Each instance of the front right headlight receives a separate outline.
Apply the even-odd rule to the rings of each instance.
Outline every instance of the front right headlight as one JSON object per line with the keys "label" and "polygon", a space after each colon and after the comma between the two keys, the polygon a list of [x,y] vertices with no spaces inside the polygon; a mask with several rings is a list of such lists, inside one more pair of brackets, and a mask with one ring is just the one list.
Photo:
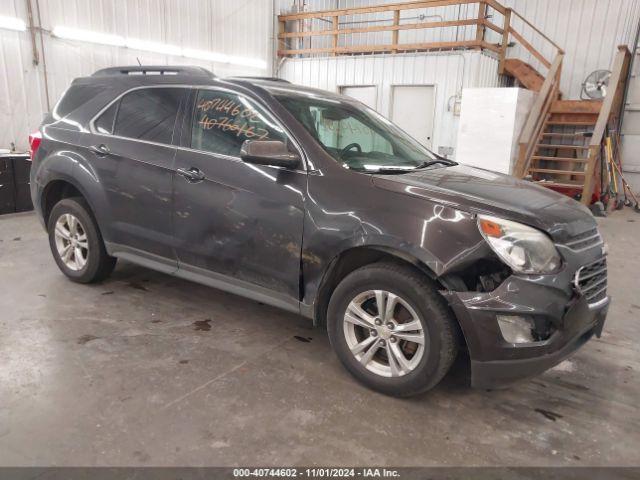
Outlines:
{"label": "front right headlight", "polygon": [[557,272],[561,265],[561,258],[555,246],[550,237],[541,231],[523,224],[487,215],[478,215],[478,228],[489,245],[504,262],[516,272],[530,274],[545,274]]}

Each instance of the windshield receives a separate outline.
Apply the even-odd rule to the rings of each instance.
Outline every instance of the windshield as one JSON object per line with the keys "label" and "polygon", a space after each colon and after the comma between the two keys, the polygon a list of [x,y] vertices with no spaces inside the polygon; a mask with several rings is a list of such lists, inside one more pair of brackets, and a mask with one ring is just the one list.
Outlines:
{"label": "windshield", "polygon": [[449,164],[453,162],[440,159],[389,121],[365,105],[332,99],[324,99],[302,95],[289,95],[275,95],[283,106],[293,115],[333,158],[347,168],[362,171],[378,172],[384,170],[401,172],[429,166],[434,163]]}

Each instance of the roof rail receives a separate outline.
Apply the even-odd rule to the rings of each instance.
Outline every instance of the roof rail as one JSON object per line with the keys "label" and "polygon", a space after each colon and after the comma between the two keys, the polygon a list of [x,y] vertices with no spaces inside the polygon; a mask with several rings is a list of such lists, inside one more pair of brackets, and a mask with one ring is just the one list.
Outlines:
{"label": "roof rail", "polygon": [[205,76],[209,78],[214,78],[215,76],[212,72],[202,67],[192,66],[168,66],[147,65],[143,66],[133,66],[111,67],[98,70],[91,76],[106,76],[129,75],[184,75]]}
{"label": "roof rail", "polygon": [[266,76],[233,76],[227,78],[229,79],[242,80],[260,80],[277,82],[286,83],[290,84],[291,82],[282,78]]}

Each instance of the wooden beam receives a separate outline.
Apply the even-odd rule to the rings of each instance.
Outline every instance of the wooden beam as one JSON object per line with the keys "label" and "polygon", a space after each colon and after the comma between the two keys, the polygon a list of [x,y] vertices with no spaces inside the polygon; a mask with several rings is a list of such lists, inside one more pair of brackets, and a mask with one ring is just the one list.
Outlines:
{"label": "wooden beam", "polygon": [[608,95],[604,99],[592,136],[590,143],[590,150],[589,161],[586,168],[585,182],[583,188],[581,202],[586,205],[590,205],[595,179],[595,171],[599,155],[601,142],[613,111],[613,107],[617,100],[617,97],[622,94],[626,80],[631,54],[626,46],[620,45],[618,49],[612,69],[612,74],[609,83],[610,86]]}
{"label": "wooden beam", "polygon": [[480,2],[478,6],[478,22],[476,30],[476,41],[481,43],[484,39],[485,33],[485,24],[487,5],[485,2]]}
{"label": "wooden beam", "polygon": [[413,44],[378,45],[374,46],[359,46],[339,47],[335,49],[331,47],[327,48],[291,49],[278,51],[278,56],[298,55],[328,53],[345,54],[356,53],[367,53],[386,52],[396,50],[399,52],[441,50],[445,49],[464,48],[473,48],[479,46],[492,50],[497,50],[497,46],[483,42],[479,44],[474,40],[469,41],[447,42],[417,43]]}
{"label": "wooden beam", "polygon": [[507,49],[509,41],[510,24],[511,14],[511,9],[506,9],[504,16],[503,30],[502,35],[502,39],[500,47],[499,58],[499,65],[498,74],[504,74],[504,65],[505,65]]}
{"label": "wooden beam", "polygon": [[278,36],[281,38],[294,38],[316,36],[327,36],[339,34],[370,33],[375,32],[421,29],[440,28],[447,27],[477,25],[478,19],[468,19],[466,20],[461,20],[417,23],[411,23],[399,25],[387,25],[366,27],[338,29],[314,30],[302,32],[286,32]]}
{"label": "wooden beam", "polygon": [[485,41],[482,41],[481,44],[482,48],[493,51],[497,53],[499,52],[499,46],[495,44],[492,44]]}
{"label": "wooden beam", "polygon": [[551,63],[523,37],[515,30],[510,27],[509,31],[514,38],[520,43],[535,57],[546,67],[550,69]]}
{"label": "wooden beam", "polygon": [[551,66],[539,93],[528,116],[519,138],[519,156],[515,171],[516,175],[522,178],[526,175],[532,149],[537,142],[537,138],[543,126],[547,115],[558,89],[557,78],[562,64],[563,54],[558,54]]}
{"label": "wooden beam", "polygon": [[507,9],[496,0],[485,0],[488,5],[489,6],[500,13],[504,15],[506,14]]}
{"label": "wooden beam", "polygon": [[[396,29],[399,27],[400,19],[400,10],[394,10],[393,13],[393,26],[397,28],[392,31],[392,44],[397,45],[399,42],[399,29]],[[397,53],[397,50],[392,50],[392,53]]]}
{"label": "wooden beam", "polygon": [[[582,187],[581,203],[587,206],[591,204],[591,198],[595,179],[594,177],[596,165],[598,161],[600,153],[600,144],[596,146],[590,145],[588,160],[585,170],[585,178],[583,188]],[[600,160],[604,162],[604,159]]]}
{"label": "wooden beam", "polygon": [[540,30],[533,24],[521,15],[515,10],[511,9],[512,10],[512,14],[518,17],[549,43],[558,51],[556,52],[564,54],[564,51],[552,40]]}
{"label": "wooden beam", "polygon": [[484,26],[496,32],[501,35],[503,34],[503,29],[492,23],[492,22],[487,19],[486,18],[483,22]]}
{"label": "wooden beam", "polygon": [[619,46],[612,69],[612,74],[609,83],[609,93],[605,98],[596,123],[590,143],[591,146],[599,146],[602,140],[612,109],[616,95],[622,82],[626,80],[625,70],[626,56],[628,50],[626,46]]}
{"label": "wooden beam", "polygon": [[286,41],[282,37],[286,31],[286,22],[284,21],[280,21],[279,19],[278,24],[278,30],[279,34],[278,35],[279,41],[277,42],[278,46],[278,49],[285,49],[287,48]]}
{"label": "wooden beam", "polygon": [[556,114],[574,114],[578,113],[583,114],[599,114],[603,102],[600,100],[557,100],[552,104],[551,113]]}
{"label": "wooden beam", "polygon": [[[334,16],[332,22],[332,24],[334,32],[332,44],[334,51],[338,48],[339,44],[339,18],[338,16]],[[332,54],[335,55],[335,53]]]}
{"label": "wooden beam", "polygon": [[357,15],[398,10],[408,10],[428,8],[477,3],[481,0],[424,0],[420,1],[395,3],[375,6],[336,9],[278,15],[279,21],[288,21],[313,18],[329,18],[335,16]]}

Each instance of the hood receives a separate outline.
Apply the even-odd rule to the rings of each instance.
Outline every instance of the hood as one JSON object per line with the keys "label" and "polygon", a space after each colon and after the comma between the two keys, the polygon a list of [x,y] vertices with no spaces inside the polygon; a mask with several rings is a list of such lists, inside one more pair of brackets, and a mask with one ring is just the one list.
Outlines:
{"label": "hood", "polygon": [[531,225],[546,231],[557,241],[562,242],[568,238],[594,228],[596,223],[589,209],[572,199],[544,187],[506,175],[478,168],[462,165],[457,166],[419,170],[403,174],[373,176],[373,182],[376,187],[408,195],[424,198],[434,202],[446,204],[454,208],[472,213],[486,213]]}

